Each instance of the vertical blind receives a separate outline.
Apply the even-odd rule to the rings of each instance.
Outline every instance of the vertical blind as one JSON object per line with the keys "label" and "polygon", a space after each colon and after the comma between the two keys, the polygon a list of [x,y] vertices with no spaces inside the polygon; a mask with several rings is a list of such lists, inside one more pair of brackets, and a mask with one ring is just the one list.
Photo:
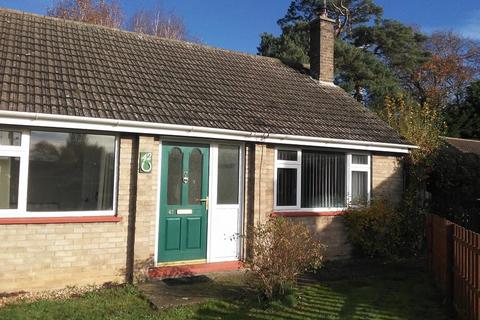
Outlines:
{"label": "vertical blind", "polygon": [[295,150],[278,150],[277,156],[277,160],[296,161],[297,161],[297,151]]}
{"label": "vertical blind", "polygon": [[358,171],[352,171],[352,203],[357,204],[362,204],[366,202],[368,197],[368,172]]}
{"label": "vertical blind", "polygon": [[352,154],[352,164],[368,164],[368,156],[366,155]]}
{"label": "vertical blind", "polygon": [[302,156],[302,178],[302,192],[301,203],[303,208],[321,208],[346,207],[346,155],[342,153],[338,153],[313,151],[304,150]]}

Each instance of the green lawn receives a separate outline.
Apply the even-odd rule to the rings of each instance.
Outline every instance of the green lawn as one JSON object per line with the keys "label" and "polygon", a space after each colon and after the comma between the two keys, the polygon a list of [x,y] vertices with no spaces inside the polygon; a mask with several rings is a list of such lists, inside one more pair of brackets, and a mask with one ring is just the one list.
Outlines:
{"label": "green lawn", "polygon": [[0,310],[0,319],[211,319],[377,319],[381,320],[402,319],[442,320],[452,318],[442,304],[442,299],[432,286],[428,276],[418,264],[404,264],[400,265],[356,264],[344,265],[336,263],[325,267],[315,281],[303,284],[297,291],[298,302],[294,308],[281,303],[274,303],[267,307],[259,305],[256,297],[245,294],[244,298],[233,300],[215,300],[199,305],[171,309],[166,311],[153,311],[149,304],[133,286],[103,290],[100,292],[87,294],[83,297],[60,301],[42,301],[34,303],[6,307]]}

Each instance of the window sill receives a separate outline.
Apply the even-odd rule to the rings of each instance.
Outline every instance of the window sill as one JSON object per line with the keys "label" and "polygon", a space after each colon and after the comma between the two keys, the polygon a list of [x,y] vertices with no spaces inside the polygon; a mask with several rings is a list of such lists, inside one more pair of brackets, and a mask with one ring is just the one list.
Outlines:
{"label": "window sill", "polygon": [[116,223],[122,221],[122,217],[114,216],[86,216],[82,217],[47,217],[25,218],[0,218],[0,225],[28,224],[57,224],[80,223]]}
{"label": "window sill", "polygon": [[272,216],[277,217],[318,217],[337,216],[342,215],[346,212],[343,210],[339,210],[341,211],[317,211],[319,212],[313,211],[276,211],[272,212]]}

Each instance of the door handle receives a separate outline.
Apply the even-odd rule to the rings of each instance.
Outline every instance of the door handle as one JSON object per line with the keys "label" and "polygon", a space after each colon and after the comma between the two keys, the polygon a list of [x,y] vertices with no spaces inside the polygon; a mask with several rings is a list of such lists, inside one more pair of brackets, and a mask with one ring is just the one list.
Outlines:
{"label": "door handle", "polygon": [[205,207],[208,212],[209,206],[209,197],[207,196],[206,198],[202,199],[197,199],[197,201],[204,202],[205,202]]}

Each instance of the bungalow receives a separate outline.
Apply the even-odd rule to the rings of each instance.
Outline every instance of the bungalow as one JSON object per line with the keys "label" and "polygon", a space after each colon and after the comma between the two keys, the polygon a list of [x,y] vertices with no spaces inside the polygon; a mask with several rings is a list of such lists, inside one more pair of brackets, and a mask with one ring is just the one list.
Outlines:
{"label": "bungalow", "polygon": [[1,9],[0,19],[0,291],[37,290],[129,279],[149,268],[182,264],[236,264],[247,250],[242,237],[251,226],[266,220],[272,214],[290,217],[311,227],[328,246],[327,258],[342,258],[349,254],[340,214],[352,201],[381,196],[398,199],[403,189],[402,158],[412,146],[381,120],[333,83],[333,57],[334,23],[324,16],[311,23],[311,73],[288,67],[278,60],[58,19]]}

